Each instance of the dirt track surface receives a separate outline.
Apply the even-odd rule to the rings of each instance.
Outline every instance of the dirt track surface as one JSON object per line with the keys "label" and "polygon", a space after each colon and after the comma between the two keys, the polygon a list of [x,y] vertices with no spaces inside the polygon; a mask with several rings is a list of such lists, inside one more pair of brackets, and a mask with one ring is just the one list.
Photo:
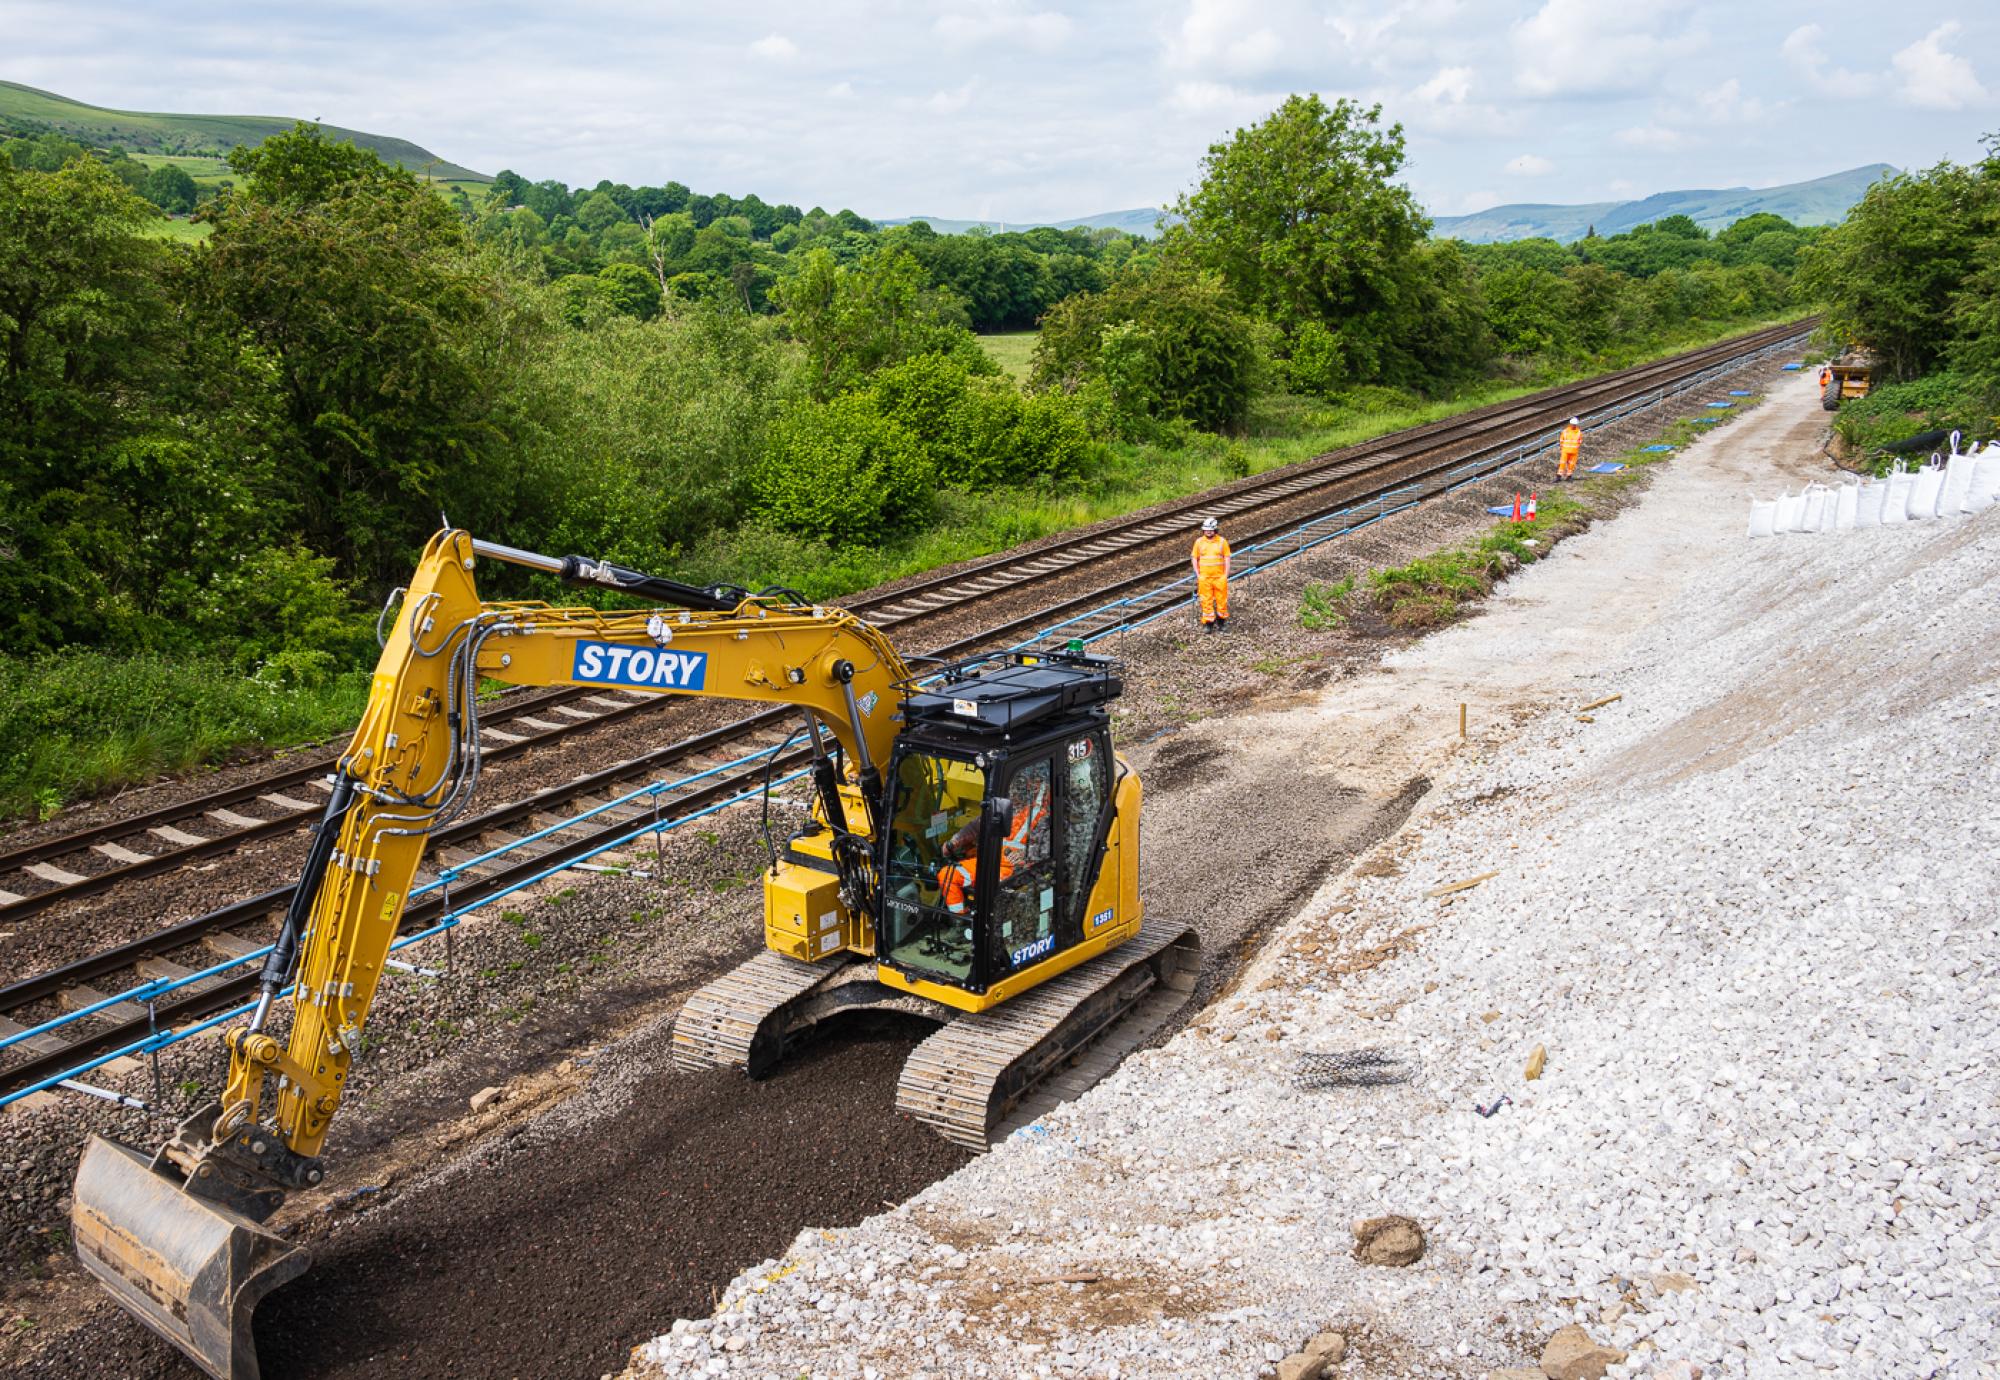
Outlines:
{"label": "dirt track surface", "polygon": [[[716,1290],[746,1263],[783,1254],[801,1221],[853,1223],[958,1167],[968,1156],[892,1110],[896,1077],[913,1041],[905,1030],[832,1035],[758,1084],[721,1070],[692,1076],[670,1068],[664,1041],[640,1042],[612,1057],[605,1075],[624,1083],[632,1112],[609,1125],[513,1127],[483,1143],[452,1172],[421,1183],[390,1209],[339,1220],[313,1247],[315,1263],[304,1279],[270,1296],[257,1314],[259,1353],[266,1376],[342,1380],[383,1375],[476,1378],[596,1376],[625,1366],[628,1348],[652,1334],[660,1317],[708,1310]],[[180,1380],[198,1372],[110,1305],[101,1305],[84,1350],[46,1356],[13,1372],[21,1377],[93,1376]]]}

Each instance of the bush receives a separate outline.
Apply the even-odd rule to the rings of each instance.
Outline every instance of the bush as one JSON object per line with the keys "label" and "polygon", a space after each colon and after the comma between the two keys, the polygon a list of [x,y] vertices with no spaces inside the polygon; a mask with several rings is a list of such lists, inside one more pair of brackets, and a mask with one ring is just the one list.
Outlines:
{"label": "bush", "polygon": [[1220,277],[1169,264],[1148,272],[1128,271],[1103,292],[1080,294],[1057,304],[1047,315],[1036,349],[1032,385],[1039,391],[1073,392],[1094,380],[1103,379],[1111,394],[1113,415],[1129,418],[1143,413],[1155,419],[1184,419],[1206,430],[1235,430],[1243,424],[1258,378],[1261,355],[1257,324],[1231,303]]}
{"label": "bush", "polygon": [[1093,451],[1084,410],[1062,394],[1024,397],[1006,377],[972,377],[957,356],[929,354],[886,368],[875,374],[868,391],[881,415],[905,429],[929,452],[942,483],[964,488],[1071,481],[1083,474]]}
{"label": "bush", "polygon": [[0,656],[0,793],[0,816],[47,814],[65,800],[188,767],[242,744],[288,745],[341,733],[357,722],[367,699],[372,663],[320,680],[316,687],[286,687],[287,671],[254,679],[240,676],[226,658],[151,655],[121,656],[74,648],[33,658]]}
{"label": "bush", "polygon": [[803,403],[790,408],[773,427],[770,449],[754,476],[758,511],[775,527],[797,535],[850,545],[879,539],[895,528],[923,519],[934,508],[937,470],[925,448],[902,426],[881,414],[872,394],[846,394],[825,403]]}

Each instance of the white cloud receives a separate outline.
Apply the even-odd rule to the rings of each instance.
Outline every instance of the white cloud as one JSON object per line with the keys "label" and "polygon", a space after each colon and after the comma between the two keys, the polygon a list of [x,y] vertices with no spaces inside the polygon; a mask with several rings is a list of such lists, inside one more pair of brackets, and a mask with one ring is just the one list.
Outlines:
{"label": "white cloud", "polygon": [[968,82],[952,90],[937,90],[926,102],[927,108],[936,114],[944,115],[955,114],[965,109],[971,102],[974,92],[974,83]]}
{"label": "white cloud", "polygon": [[1967,59],[1946,50],[1944,45],[1959,32],[1961,25],[1949,20],[1897,53],[1891,58],[1899,98],[1908,104],[1932,109],[1958,110],[1986,104],[1990,97]]}
{"label": "white cloud", "polygon": [[1732,76],[1718,85],[1698,93],[1692,112],[1699,121],[1714,125],[1733,125],[1754,123],[1767,117],[1771,109],[1758,97],[1743,97],[1740,80]]}
{"label": "white cloud", "polygon": [[1325,51],[1327,27],[1309,8],[1293,0],[1264,5],[1251,0],[1192,0],[1185,17],[1168,40],[1166,58],[1170,68],[1221,78],[1253,78],[1309,66]]}
{"label": "white cloud", "polygon": [[1707,43],[1706,35],[1688,25],[1686,0],[1651,0],[1651,4],[1611,6],[1599,0],[1547,0],[1534,15],[1516,24],[1512,33],[1518,87],[1529,94],[1550,97],[1629,93],[1660,73],[1667,64],[1698,52]]}
{"label": "white cloud", "polygon": [[1501,197],[1492,191],[1482,189],[1466,192],[1457,199],[1457,214],[1470,214],[1489,209],[1502,203]]}
{"label": "white cloud", "polygon": [[1547,175],[1554,171],[1554,164],[1545,157],[1533,154],[1522,154],[1509,161],[1505,166],[1504,170],[1508,175],[1522,177],[1539,177]]}
{"label": "white cloud", "polygon": [[1042,51],[1054,51],[1072,36],[1074,24],[1066,14],[1050,10],[1030,10],[1017,5],[1003,3],[984,6],[972,12],[957,11],[940,15],[933,26],[937,35],[949,45],[960,48],[999,43],[1017,43]]}
{"label": "white cloud", "polygon": [[828,87],[825,94],[832,99],[845,100],[853,98],[855,94],[854,87],[850,81],[841,81]]}
{"label": "white cloud", "polygon": [[1428,80],[1414,88],[1413,94],[1423,101],[1434,103],[1464,104],[1472,89],[1474,73],[1470,67],[1455,66],[1442,68]]}
{"label": "white cloud", "polygon": [[1618,143],[1631,147],[1658,150],[1679,149],[1687,140],[1680,131],[1656,124],[1621,129],[1615,136]]}
{"label": "white cloud", "polygon": [[1780,55],[1792,69],[1822,94],[1846,99],[1871,95],[1880,83],[1873,75],[1832,66],[1822,44],[1824,32],[1818,24],[1807,24],[1791,31],[1780,46]]}
{"label": "white cloud", "polygon": [[799,56],[799,49],[793,41],[780,33],[773,33],[751,43],[748,48],[752,56],[773,62],[791,62]]}

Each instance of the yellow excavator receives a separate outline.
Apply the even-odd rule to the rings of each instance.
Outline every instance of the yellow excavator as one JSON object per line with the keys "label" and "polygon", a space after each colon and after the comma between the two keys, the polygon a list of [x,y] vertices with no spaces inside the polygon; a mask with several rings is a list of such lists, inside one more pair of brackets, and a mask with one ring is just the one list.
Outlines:
{"label": "yellow excavator", "polygon": [[[150,1155],[94,1135],[80,1161],[71,1214],[79,1259],[128,1310],[221,1380],[257,1380],[250,1316],[261,1297],[306,1270],[307,1253],[264,1225],[291,1194],[324,1181],[321,1154],[430,833],[465,807],[479,779],[479,685],[486,680],[740,699],[797,707],[813,761],[810,815],[764,875],[766,949],[693,995],[675,1020],[674,1059],[687,1067],[735,1066],[757,1076],[828,1017],[872,1008],[913,1012],[941,1023],[913,1052],[899,1081],[897,1105],[958,1142],[980,1149],[1041,1102],[1081,1090],[1189,1000],[1200,955],[1193,933],[1144,921],[1138,881],[1140,783],[1111,750],[1108,706],[1123,689],[1115,663],[1082,654],[1010,654],[954,665],[919,682],[881,632],[848,612],[778,592],[696,587],[587,558],[537,556],[446,528],[431,540],[386,636],[363,719],[344,753],[247,1022],[223,1032],[231,1063],[224,1091]],[[483,557],[651,601],[633,611],[479,600],[473,570]]]}

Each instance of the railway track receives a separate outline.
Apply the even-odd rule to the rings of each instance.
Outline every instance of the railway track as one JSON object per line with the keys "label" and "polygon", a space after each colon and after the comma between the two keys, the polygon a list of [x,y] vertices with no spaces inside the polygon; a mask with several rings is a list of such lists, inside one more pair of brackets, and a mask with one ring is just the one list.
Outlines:
{"label": "railway track", "polygon": [[[1520,442],[1570,411],[1594,411],[1799,334],[1797,324],[1347,448],[1122,522],[914,582],[856,605],[884,627],[908,623],[1034,587],[1089,563],[1143,555],[1147,547],[1186,537],[1187,514],[1283,513],[1232,535],[1247,548],[1313,520],[1297,511],[1303,499],[1321,517],[1396,491],[1420,498],[1478,475],[1481,463],[1497,467]],[[808,760],[804,747],[731,769],[728,758],[767,753],[785,736],[785,710],[756,712],[450,825],[434,834],[431,856],[451,873],[450,884],[411,904],[404,920],[406,932],[434,926],[451,909],[476,905],[600,851],[649,823],[687,818],[737,795],[765,774],[789,771]],[[39,1036],[0,1052],[0,1092],[32,1084],[96,1055],[239,1002],[255,984],[249,970],[188,985],[145,1006],[102,991],[112,977],[136,973],[136,982],[178,981],[262,947],[243,932],[273,929],[291,894],[288,886],[248,897],[0,989],[0,1038],[64,1009],[99,1008],[69,1028],[74,1038]],[[931,648],[937,658],[965,655],[1093,610],[1102,611],[1063,633],[1088,637],[1116,624],[1146,621],[1185,599],[1186,591],[1160,586],[1186,567],[1179,549],[1080,593],[1051,601]],[[0,910],[3,920],[302,825],[318,814],[318,788],[295,786],[294,773],[324,773],[331,756],[286,769],[293,796],[264,779],[232,788],[238,801],[278,796],[285,811],[167,853],[68,882]],[[485,748],[488,757],[506,755],[658,705],[659,700],[581,690],[519,698]],[[708,778],[650,802],[617,800],[670,768]],[[38,846],[39,862],[69,841],[99,852],[120,837],[107,825]],[[206,798],[171,808],[210,818],[229,807]],[[543,830],[593,810],[589,825],[563,837]],[[1239,577],[1292,554],[1278,550],[1239,568]]]}
{"label": "railway track", "polygon": [[[1444,450],[1563,412],[1589,410],[1610,393],[1630,394],[1742,351],[1761,338],[1783,338],[1799,328],[1781,327],[1630,370],[1466,413],[1293,464],[1021,552],[1001,553],[846,605],[884,628],[895,628],[1069,575],[1083,565],[1113,561],[1184,534],[1195,515],[1237,518],[1315,496],[1337,485],[1344,503],[1366,496],[1352,481],[1396,464],[1417,475]],[[0,853],[0,925],[299,829],[318,816],[335,752],[304,756],[267,776]],[[481,716],[483,748],[489,762],[502,760],[660,707],[661,697],[626,696],[585,687],[567,687],[532,696],[508,697]]]}

